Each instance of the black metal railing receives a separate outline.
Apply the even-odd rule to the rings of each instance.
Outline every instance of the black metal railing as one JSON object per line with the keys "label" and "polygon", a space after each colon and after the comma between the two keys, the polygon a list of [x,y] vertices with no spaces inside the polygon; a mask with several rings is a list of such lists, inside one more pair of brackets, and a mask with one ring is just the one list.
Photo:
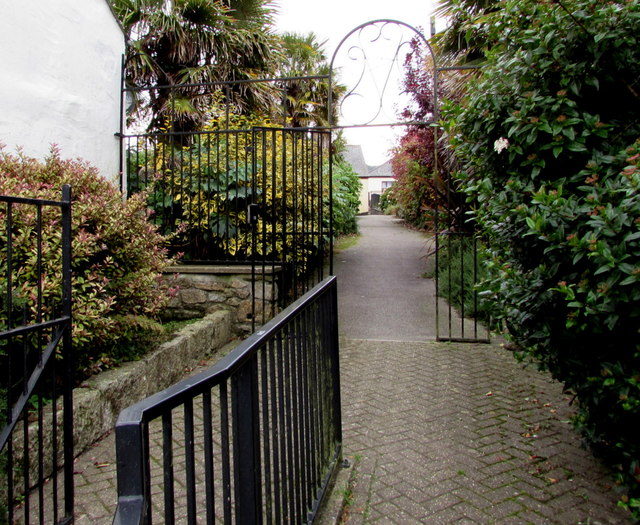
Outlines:
{"label": "black metal railing", "polygon": [[[216,129],[187,133],[169,132],[122,136],[126,158],[127,190],[129,194],[146,191],[149,205],[153,213],[150,218],[163,234],[171,234],[170,251],[181,256],[183,264],[240,264],[251,266],[254,286],[273,287],[274,293],[262,293],[262,304],[256,304],[255,288],[253,309],[254,329],[325,278],[325,260],[331,256],[331,133],[322,130],[266,127],[254,127],[247,129]],[[274,281],[267,284],[266,274]]]}
{"label": "black metal railing", "polygon": [[73,519],[73,438],[71,331],[71,188],[65,185],[60,201],[0,196],[0,405],[0,471],[0,523],[70,523]]}
{"label": "black metal railing", "polygon": [[266,324],[210,369],[175,385],[123,411],[116,425],[116,440],[118,483],[118,504],[114,524],[122,525],[160,522],[270,524],[313,522],[333,472],[341,458],[341,421],[339,380],[336,278],[330,276]]}

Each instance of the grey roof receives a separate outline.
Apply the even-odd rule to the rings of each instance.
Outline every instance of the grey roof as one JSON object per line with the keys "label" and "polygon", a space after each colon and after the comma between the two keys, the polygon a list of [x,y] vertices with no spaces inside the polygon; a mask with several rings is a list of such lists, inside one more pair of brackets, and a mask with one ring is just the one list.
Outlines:
{"label": "grey roof", "polygon": [[369,167],[365,161],[361,145],[346,145],[343,155],[345,161],[350,164],[359,177],[368,177]]}
{"label": "grey roof", "polygon": [[385,163],[376,167],[371,167],[368,176],[371,177],[385,177],[389,178],[394,176],[393,173],[390,161],[386,161]]}
{"label": "grey roof", "polygon": [[360,178],[377,177],[393,177],[390,161],[378,166],[370,166],[366,164],[361,145],[346,145],[343,155],[344,160],[349,163]]}

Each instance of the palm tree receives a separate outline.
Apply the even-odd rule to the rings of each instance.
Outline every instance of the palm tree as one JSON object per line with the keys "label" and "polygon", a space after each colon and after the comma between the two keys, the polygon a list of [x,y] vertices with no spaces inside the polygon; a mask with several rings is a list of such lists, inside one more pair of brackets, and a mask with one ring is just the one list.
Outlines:
{"label": "palm tree", "polygon": [[435,35],[431,41],[438,53],[441,64],[456,65],[477,63],[483,60],[485,52],[489,43],[487,31],[486,16],[499,9],[500,0],[439,0],[435,13],[436,17],[448,20],[448,26],[446,30]]}
{"label": "palm tree", "polygon": [[[161,129],[169,118],[175,131],[192,131],[202,124],[211,101],[211,88],[200,84],[233,80],[244,80],[270,74],[275,68],[279,46],[277,37],[271,32],[272,20],[268,0],[111,0],[112,5],[124,28],[128,44],[126,63],[126,81],[129,86],[144,90],[138,98],[138,119],[143,115],[149,118],[149,130]],[[261,84],[250,85],[244,84],[225,90],[225,96],[241,111],[270,108],[274,95]]]}
{"label": "palm tree", "polygon": [[[329,66],[326,54],[323,48],[326,42],[319,42],[315,34],[311,32],[307,34],[286,33],[281,37],[284,51],[278,72],[279,76],[283,78],[281,83],[284,94],[285,112],[288,125],[295,127],[306,127],[315,126],[320,127],[328,125],[329,110],[328,106],[329,92]],[[331,109],[335,120],[337,104],[340,95],[344,93],[344,87],[339,85],[333,85],[333,99],[334,103]],[[300,79],[295,77],[326,77],[314,79]]]}

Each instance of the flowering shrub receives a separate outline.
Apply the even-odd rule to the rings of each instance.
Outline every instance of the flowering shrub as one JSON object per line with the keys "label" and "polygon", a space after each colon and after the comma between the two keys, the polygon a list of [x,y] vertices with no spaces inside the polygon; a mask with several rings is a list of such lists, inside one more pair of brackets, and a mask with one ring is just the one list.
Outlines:
{"label": "flowering shrub", "polygon": [[[457,182],[451,175],[457,168],[455,158],[447,148],[445,141],[440,140],[433,126],[414,123],[432,121],[436,113],[436,98],[458,99],[461,95],[458,84],[434,80],[430,54],[416,39],[411,44],[411,51],[406,55],[404,64],[405,74],[403,85],[405,92],[411,95],[411,103],[401,111],[401,118],[414,124],[406,125],[406,130],[395,149],[391,164],[396,181],[390,190],[389,198],[395,202],[397,215],[416,228],[436,230],[436,218],[439,223],[439,229],[446,229],[458,232],[469,231],[470,227],[466,214],[469,208],[463,193],[458,191]],[[433,93],[437,86],[437,98]]]}
{"label": "flowering shrub", "polygon": [[[167,302],[168,291],[158,278],[167,263],[164,239],[147,220],[146,195],[140,194],[125,202],[117,189],[98,174],[97,170],[81,160],[62,160],[55,148],[43,163],[23,155],[11,155],[0,148],[0,193],[12,196],[59,200],[62,186],[69,183],[72,188],[72,267],[73,341],[75,355],[80,369],[103,366],[128,356],[129,346],[146,333],[156,331],[152,320]],[[15,300],[28,312],[35,309],[35,268],[36,218],[32,207],[15,206],[12,232],[6,232],[6,209],[0,209],[0,249],[0,275],[7,275],[7,234],[13,235],[12,263]],[[43,213],[43,302],[50,310],[59,309],[61,272],[59,256],[60,234],[60,218],[58,210],[46,209]],[[7,311],[0,313],[0,326],[6,319]]]}
{"label": "flowering shrub", "polygon": [[576,394],[580,403],[576,422],[590,442],[616,466],[620,481],[630,489],[622,502],[640,514],[640,446],[635,425],[640,418],[640,195],[639,189],[640,129],[640,3],[631,1],[594,2],[589,0],[543,1],[507,0],[490,19],[491,50],[481,77],[470,85],[467,98],[444,113],[455,151],[466,167],[462,180],[468,194],[479,202],[474,214],[488,243],[490,278],[486,284],[493,316],[501,321],[524,354],[531,355]]}

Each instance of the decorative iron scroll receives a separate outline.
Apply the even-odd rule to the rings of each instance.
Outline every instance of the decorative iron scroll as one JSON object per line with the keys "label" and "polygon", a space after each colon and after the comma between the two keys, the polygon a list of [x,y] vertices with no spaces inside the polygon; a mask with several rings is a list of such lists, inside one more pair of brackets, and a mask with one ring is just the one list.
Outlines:
{"label": "decorative iron scroll", "polygon": [[368,22],[357,27],[345,36],[336,49],[331,60],[331,73],[333,77],[338,77],[337,82],[347,86],[347,91],[338,104],[338,113],[339,127],[382,126],[400,124],[397,113],[400,108],[405,107],[410,103],[410,96],[402,90],[400,82],[404,76],[404,65],[406,57],[412,50],[412,41],[418,40],[421,47],[429,53],[434,69],[435,63],[431,47],[421,32],[406,23],[395,20],[382,19]]}

